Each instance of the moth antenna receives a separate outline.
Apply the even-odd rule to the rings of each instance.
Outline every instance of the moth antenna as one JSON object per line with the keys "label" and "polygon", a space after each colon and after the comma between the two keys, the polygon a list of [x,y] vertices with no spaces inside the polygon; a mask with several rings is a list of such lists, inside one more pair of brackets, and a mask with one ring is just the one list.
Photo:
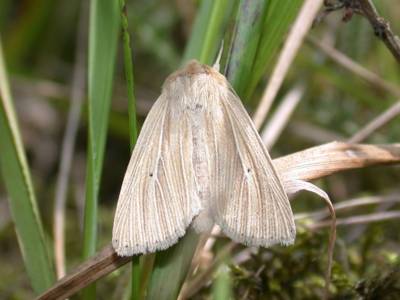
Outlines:
{"label": "moth antenna", "polygon": [[213,65],[213,67],[215,70],[220,71],[220,61],[222,56],[224,44],[224,41],[221,41],[221,45],[216,59]]}

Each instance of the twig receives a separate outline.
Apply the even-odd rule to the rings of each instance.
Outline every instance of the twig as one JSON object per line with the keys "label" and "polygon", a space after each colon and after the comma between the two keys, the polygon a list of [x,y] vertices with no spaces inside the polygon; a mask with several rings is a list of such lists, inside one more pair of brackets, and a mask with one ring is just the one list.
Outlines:
{"label": "twig", "polygon": [[359,5],[362,12],[364,16],[368,19],[374,30],[376,36],[380,38],[385,44],[397,61],[400,63],[400,41],[399,37],[394,34],[391,29],[389,23],[383,18],[379,15],[372,1],[370,0],[358,0]]}
{"label": "twig", "polygon": [[277,62],[272,73],[261,100],[253,117],[254,122],[257,129],[260,129],[271,106],[281,86],[289,68],[299,49],[308,31],[311,27],[314,20],[322,4],[323,0],[307,0],[303,5],[286,40]]}
{"label": "twig", "polygon": [[363,141],[373,133],[377,130],[382,127],[393,119],[400,114],[400,101],[398,101],[388,109],[379,115],[375,118],[369,123],[351,137],[348,141],[350,143],[358,143]]}
{"label": "twig", "polygon": [[305,88],[304,84],[298,83],[294,88],[289,91],[281,102],[278,107],[269,121],[266,125],[261,135],[263,142],[267,149],[271,149],[276,142],[289,120],[291,116],[301,99],[304,94]]}
{"label": "twig", "polygon": [[[291,176],[295,179],[308,180],[317,179],[341,171],[375,165],[400,163],[400,145],[358,145],[334,142],[302,151],[283,157],[273,160],[274,165],[281,176]],[[118,257],[111,246],[107,246],[97,255],[91,258],[84,263],[74,272],[59,281],[47,291],[36,299],[65,299],[84,287],[116,269],[131,260],[131,257]],[[306,167],[307,172],[304,172],[304,167]]]}
{"label": "twig", "polygon": [[[400,211],[392,211],[388,212],[383,212],[375,213],[364,215],[353,216],[348,218],[337,219],[336,225],[340,226],[347,225],[364,224],[368,223],[394,219],[399,218],[400,218]],[[307,225],[311,229],[319,229],[325,227],[330,226],[330,221],[323,221],[318,223]]]}
{"label": "twig", "polygon": [[86,31],[85,33],[86,23],[87,1],[83,1],[79,20],[77,37],[76,42],[76,59],[73,73],[73,77],[71,97],[71,104],[68,116],[67,126],[63,140],[59,171],[57,178],[54,214],[54,240],[55,262],[58,279],[65,276],[65,238],[64,234],[65,226],[65,210],[67,190],[72,161],[75,145],[75,141],[78,129],[82,103],[84,98],[85,76],[85,66],[86,54],[85,45]]}
{"label": "twig", "polygon": [[400,88],[396,85],[383,79],[378,75],[372,72],[356,62],[341,52],[326,43],[322,43],[312,36],[308,36],[307,41],[322,51],[330,58],[335,62],[344,68],[358,76],[363,79],[371,85],[388,92],[397,97],[400,97]]}

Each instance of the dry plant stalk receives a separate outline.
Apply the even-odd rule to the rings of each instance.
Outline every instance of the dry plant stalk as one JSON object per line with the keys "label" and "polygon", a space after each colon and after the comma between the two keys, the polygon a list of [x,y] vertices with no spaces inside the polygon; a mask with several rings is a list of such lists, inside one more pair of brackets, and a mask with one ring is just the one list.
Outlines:
{"label": "dry plant stalk", "polygon": [[[387,220],[396,219],[400,218],[400,211],[389,211],[387,212],[382,212],[374,213],[363,215],[359,215],[346,218],[337,219],[337,226],[351,225],[360,224],[364,224],[374,222],[378,222]],[[314,230],[329,226],[330,222],[326,221],[323,221],[319,222],[308,225],[308,228]]]}
{"label": "dry plant stalk", "polygon": [[303,5],[286,40],[270,78],[261,100],[253,117],[254,123],[257,129],[260,129],[271,106],[295,57],[307,33],[311,27],[314,20],[323,2],[322,0],[307,0]]}
{"label": "dry plant stalk", "polygon": [[68,119],[62,144],[59,172],[57,177],[54,214],[54,247],[55,263],[57,278],[65,277],[65,210],[68,184],[75,145],[75,141],[78,129],[82,103],[84,98],[85,82],[85,55],[86,51],[85,47],[86,23],[87,1],[82,1],[82,8],[79,19],[76,52],[75,50],[76,61],[74,66],[70,108],[68,114]]}
{"label": "dry plant stalk", "polygon": [[384,91],[388,92],[396,97],[400,97],[400,88],[395,84],[391,82],[385,81],[382,77],[366,68],[330,45],[323,43],[316,38],[312,36],[308,36],[307,41],[319,49],[331,59],[336,63],[364,80],[370,85]]}
{"label": "dry plant stalk", "polygon": [[346,139],[345,137],[335,132],[313,124],[306,121],[300,121],[292,120],[288,126],[288,130],[294,135],[312,143],[316,145],[322,144],[333,141],[345,141]]}
{"label": "dry plant stalk", "polygon": [[398,100],[397,102],[385,111],[372,120],[359,131],[352,136],[348,141],[348,142],[353,143],[358,143],[363,141],[373,133],[385,125],[400,114],[400,101]]}
{"label": "dry plant stalk", "polygon": [[[385,203],[393,203],[400,202],[400,193],[396,192],[388,195],[376,196],[369,196],[358,198],[346,200],[335,204],[334,209],[336,213],[343,211],[360,207],[370,205]],[[329,216],[329,211],[326,209],[322,209],[320,210],[308,213],[301,213],[295,214],[295,220],[299,220],[308,218],[315,221],[319,221]]]}
{"label": "dry plant stalk", "polygon": [[290,118],[304,94],[305,90],[305,84],[301,83],[298,83],[287,93],[266,125],[264,129],[261,134],[261,137],[267,149],[271,149],[278,139],[288,122]]}
{"label": "dry plant stalk", "polygon": [[[400,163],[400,145],[362,145],[333,142],[302,151],[273,160],[276,169],[282,177],[291,176],[295,179],[304,180],[313,180],[342,171],[376,165]],[[131,257],[119,257],[112,248],[111,246],[107,246],[95,256],[82,264],[73,272],[57,282],[54,286],[37,298],[38,300],[49,299],[64,299],[72,295],[86,286],[120,267],[131,260]]]}

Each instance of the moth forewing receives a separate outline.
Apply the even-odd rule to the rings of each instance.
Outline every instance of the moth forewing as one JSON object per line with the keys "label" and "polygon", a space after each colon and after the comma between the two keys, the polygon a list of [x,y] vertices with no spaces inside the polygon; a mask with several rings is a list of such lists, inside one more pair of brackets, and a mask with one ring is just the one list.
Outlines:
{"label": "moth forewing", "polygon": [[[250,118],[238,97],[225,79],[218,86],[219,91],[214,92],[213,105],[209,115],[208,130],[210,153],[214,153],[211,160],[214,165],[213,170],[210,174],[212,185],[212,192],[211,203],[213,219],[229,237],[236,241],[253,246],[270,246],[274,244],[292,244],[295,237],[295,225],[289,201],[279,177],[274,168],[271,159],[260,138]],[[220,81],[221,75],[214,71],[217,75],[216,81]]]}
{"label": "moth forewing", "polygon": [[151,252],[167,248],[173,244],[182,236],[194,217],[200,213],[194,223],[196,230],[208,230],[212,224],[217,223],[227,235],[236,241],[249,245],[268,246],[278,243],[289,244],[293,242],[295,235],[295,228],[290,204],[267,151],[240,100],[235,94],[224,76],[210,67],[192,61],[184,68],[174,73],[167,78],[160,96],[147,116],[132,156],[122,186],[118,202],[113,231],[113,245],[117,253],[122,256]]}
{"label": "moth forewing", "polygon": [[182,94],[174,99],[170,99],[171,90],[176,88],[173,82],[166,82],[161,95],[152,108],[146,119],[129,163],[123,182],[118,202],[114,221],[113,234],[113,246],[119,255],[126,256],[165,249],[177,242],[178,238],[184,235],[186,229],[200,209],[192,164],[193,149],[191,123],[184,110],[177,108],[177,100],[186,97]]}

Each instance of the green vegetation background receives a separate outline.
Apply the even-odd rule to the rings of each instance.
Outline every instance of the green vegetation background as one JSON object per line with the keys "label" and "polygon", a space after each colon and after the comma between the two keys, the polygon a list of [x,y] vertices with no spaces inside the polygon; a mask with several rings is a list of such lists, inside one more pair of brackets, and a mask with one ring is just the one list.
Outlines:
{"label": "green vegetation background", "polygon": [[[94,0],[85,8],[80,1],[22,0],[18,1],[0,0],[0,36],[18,123],[29,167],[35,194],[22,196],[37,202],[40,223],[36,235],[44,235],[44,246],[37,245],[39,251],[50,253],[48,262],[44,254],[35,261],[36,249],[25,248],[25,265],[22,258],[9,208],[5,180],[0,180],[0,299],[28,299],[41,290],[54,280],[52,259],[52,236],[54,197],[61,147],[70,101],[70,92],[75,60],[77,32],[86,30],[85,39],[93,48],[83,47],[89,56],[87,66],[89,80],[78,133],[66,208],[66,242],[67,270],[71,270],[94,252],[110,242],[113,216],[121,183],[129,157],[133,124],[129,125],[126,79],[127,55],[119,27],[119,3],[107,4]],[[256,108],[287,32],[303,1],[235,1],[133,0],[126,3],[126,13],[131,41],[138,126],[139,130],[148,111],[160,92],[163,79],[193,56],[208,64],[213,62],[223,38],[226,42],[222,63],[229,70],[228,76],[251,114]],[[273,109],[277,106],[284,95],[300,81],[306,88],[306,92],[270,155],[276,157],[336,139],[345,140],[397,100],[393,95],[375,88],[333,62],[311,44],[305,43],[298,54],[283,85]],[[213,280],[198,292],[192,299],[226,298],[230,294],[233,299],[314,299],[320,296],[324,285],[323,276],[326,265],[327,231],[309,232],[300,223],[295,246],[289,247],[276,247],[251,252],[251,257],[243,263],[235,263],[243,247],[236,248],[213,276]],[[332,296],[336,299],[400,299],[400,238],[397,220],[370,224],[362,228],[353,226],[339,227],[333,272]],[[327,16],[311,30],[310,35],[322,39],[334,39],[336,48],[386,80],[398,85],[400,80],[399,66],[383,44],[374,35],[369,23],[356,14],[349,23],[341,22],[342,10]],[[398,191],[400,176],[398,167],[375,167],[331,176],[316,183],[328,192],[334,202],[365,196],[383,196]],[[96,283],[98,293],[93,297],[93,289],[85,293],[85,299],[121,299],[130,295],[131,275],[129,264]],[[400,123],[396,118],[368,139],[367,143],[396,143],[400,137]],[[397,0],[384,0],[376,3],[382,15],[392,22],[393,31],[400,33],[400,7]],[[324,207],[316,196],[304,193],[292,200],[294,212],[313,211]],[[48,272],[35,283],[29,279],[27,269],[34,273],[41,259]],[[379,206],[368,206],[364,208],[342,212],[341,217],[376,212]],[[149,285],[160,284],[157,266],[165,257],[157,256],[155,271]],[[21,181],[13,181],[16,190],[32,186],[21,172]],[[78,28],[80,13],[86,16],[89,29]],[[218,252],[228,241],[223,238],[218,240],[213,252]],[[22,213],[19,220],[29,237],[30,231]],[[85,208],[93,214],[84,216],[85,197],[94,201]],[[14,173],[5,173],[6,163],[3,153],[3,178]],[[236,25],[241,35],[231,38]],[[19,159],[8,156],[10,167]],[[25,218],[37,218],[27,209]],[[226,58],[230,47],[235,48],[227,62]],[[96,52],[96,47],[103,47],[103,53]],[[248,4],[247,15],[241,10]],[[88,130],[93,140],[88,143]],[[398,203],[389,208],[396,210]],[[311,133],[311,128],[320,133]]]}

